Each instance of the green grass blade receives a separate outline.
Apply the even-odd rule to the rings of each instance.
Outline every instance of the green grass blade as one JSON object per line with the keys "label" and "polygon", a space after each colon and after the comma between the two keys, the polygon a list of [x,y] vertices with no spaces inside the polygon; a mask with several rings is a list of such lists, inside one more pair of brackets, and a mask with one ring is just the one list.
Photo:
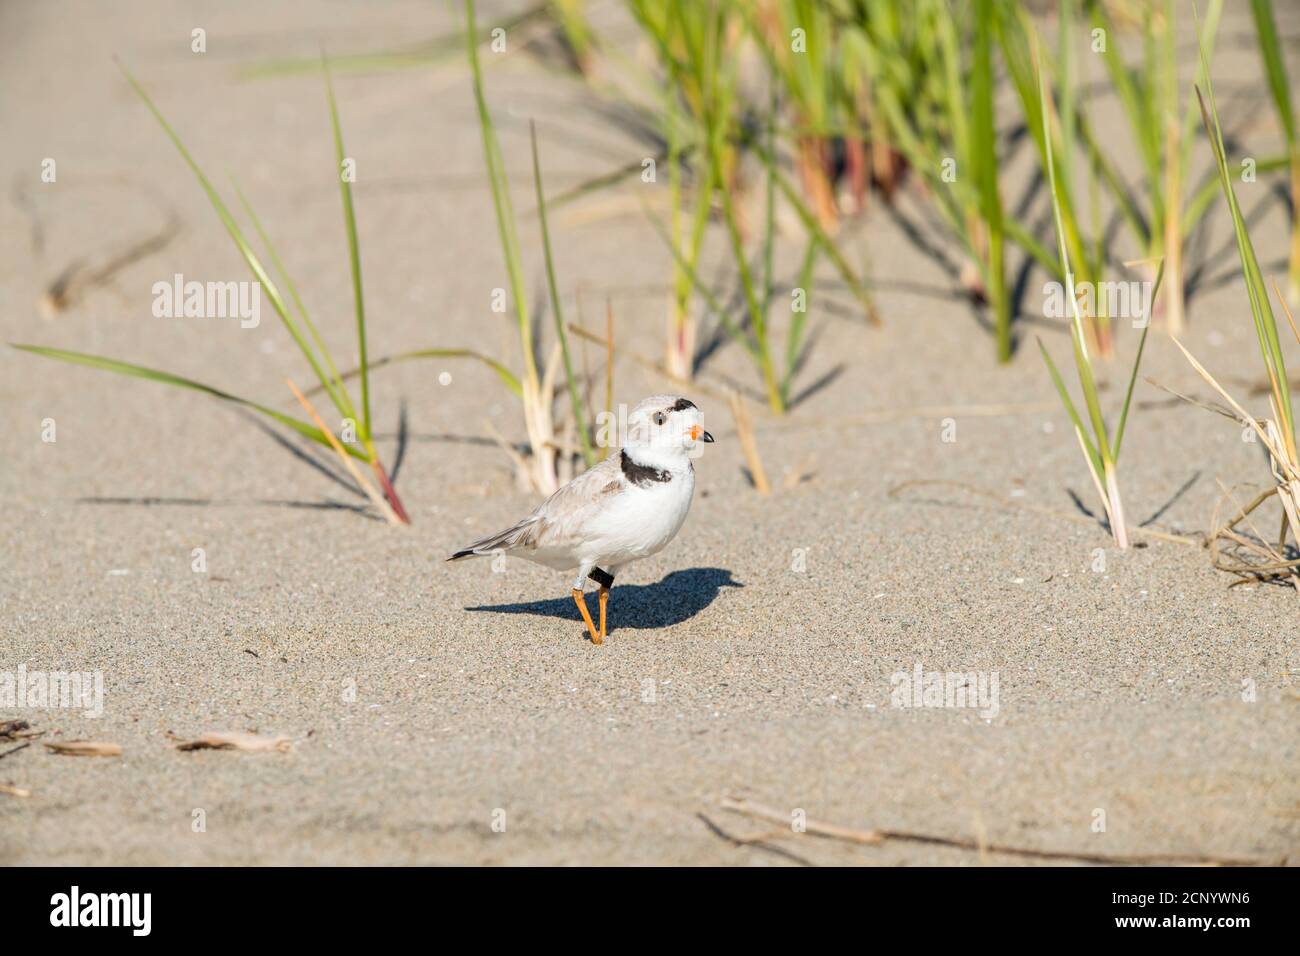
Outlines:
{"label": "green grass blade", "polygon": [[1278,407],[1285,441],[1290,448],[1295,448],[1294,417],[1281,343],[1267,290],[1258,261],[1237,200],[1228,166],[1208,62],[1203,46],[1201,52],[1207,84],[1208,105],[1197,88],[1204,126],[1209,137],[1219,171],[1220,183],[1229,206],[1256,332],[1275,402]]}
{"label": "green grass blade", "polygon": [[363,440],[368,444],[371,436],[371,417],[369,391],[367,336],[362,276],[357,229],[350,181],[343,173],[343,165],[346,158],[339,116],[328,61],[322,54],[322,68],[324,73],[335,151],[335,173],[339,180],[348,245],[359,353],[362,429]]}
{"label": "green grass blade", "polygon": [[805,292],[804,310],[793,314],[787,337],[786,359],[784,374],[781,384],[783,400],[788,406],[790,389],[798,360],[812,297],[812,288],[819,241],[814,235],[809,240],[799,273],[798,286]]}
{"label": "green grass blade", "polygon": [[491,114],[486,101],[478,52],[478,41],[474,0],[465,0],[464,4],[467,26],[465,36],[473,83],[473,88],[497,225],[514,303],[525,368],[525,376],[531,388],[536,388],[539,382],[533,353],[532,330],[528,309],[527,289],[524,280],[515,216],[500,150]]}
{"label": "green grass blade", "polygon": [[1065,296],[1070,302],[1073,319],[1071,326],[1075,362],[1085,403],[1093,428],[1095,443],[1103,467],[1098,473],[1107,473],[1114,464],[1108,446],[1107,433],[1097,394],[1096,384],[1086,346],[1083,320],[1076,295],[1063,222],[1052,147],[1052,135],[1050,126],[1051,104],[1044,74],[1040,68],[1038,77],[1040,103],[1049,182],[1049,190],[1057,234],[1058,252],[1065,275]]}
{"label": "green grass blade", "polygon": [[1144,350],[1151,324],[1151,314],[1164,276],[1164,260],[1162,259],[1155,278],[1151,295],[1148,301],[1148,310],[1130,376],[1124,400],[1114,435],[1111,452],[1114,462],[1118,460],[1135,385]]}
{"label": "green grass blade", "polygon": [[1038,346],[1047,366],[1054,385],[1071,420],[1082,439],[1089,461],[1090,466],[1098,476],[1102,475],[1104,467],[1101,457],[1094,445],[1058,370],[1042,342],[1038,338]]}
{"label": "green grass blade", "polygon": [[[1293,205],[1300,204],[1300,148],[1285,62],[1270,0],[1251,0],[1260,48],[1269,85],[1284,133],[1291,164],[1291,198]],[[1291,237],[1288,272],[1290,296],[1300,295],[1300,210],[1292,209]]]}
{"label": "green grass blade", "polygon": [[1022,248],[1046,271],[1058,279],[1064,278],[1059,260],[1022,224],[1013,219],[1007,219],[1004,224],[1006,235]]}
{"label": "green grass blade", "polygon": [[255,277],[266,293],[282,323],[296,343],[323,387],[329,389],[329,381],[310,345],[291,315],[281,293],[254,252],[219,194],[143,87],[120,62],[119,68],[128,82],[153,115],[199,182],[222,223]]}
{"label": "green grass blade", "polygon": [[980,213],[987,231],[987,263],[990,283],[987,290],[997,336],[998,361],[1010,361],[1012,351],[1009,304],[1006,292],[1003,259],[1003,215],[998,182],[992,53],[992,43],[994,8],[992,0],[977,0],[974,6],[975,35],[971,82],[972,113],[970,130],[971,166],[976,181],[980,199]]}
{"label": "green grass blade", "polygon": [[[54,359],[195,391],[254,410],[327,447],[331,447],[328,438],[316,427],[261,404],[194,380],[156,369],[85,353],[41,346],[10,343],[13,348]],[[343,445],[351,455],[363,460],[369,460],[365,452]]]}
{"label": "green grass blade", "polygon": [[[1183,222],[1185,233],[1190,233],[1207,211],[1215,197],[1220,196],[1221,188],[1217,167],[1194,195],[1192,201],[1188,203]],[[1285,156],[1271,156],[1257,160],[1255,168],[1257,174],[1275,172],[1289,167],[1290,159]]]}
{"label": "green grass blade", "polygon": [[1287,144],[1293,150],[1296,145],[1296,123],[1290,96],[1290,88],[1273,10],[1271,0],[1250,0],[1261,54],[1269,87],[1284,131]]}
{"label": "green grass blade", "polygon": [[1127,185],[1107,156],[1107,145],[1099,139],[1088,120],[1080,117],[1079,133],[1087,150],[1089,161],[1100,176],[1103,184],[1107,187],[1109,196],[1113,200],[1131,229],[1141,248],[1148,249],[1153,239],[1152,226],[1144,216],[1133,196],[1134,190]]}
{"label": "green grass blade", "polygon": [[730,319],[716,296],[703,281],[694,267],[676,246],[668,232],[647,207],[645,213],[647,218],[693,286],[697,290],[719,322],[730,337],[744,348],[748,356],[755,362],[759,362],[759,354],[755,345]]}
{"label": "green grass blade", "polygon": [[592,467],[596,460],[590,443],[587,426],[573,369],[554,266],[538,152],[535,125],[530,122],[530,135],[536,197],[542,237],[548,288],[570,396],[575,425],[583,457],[588,468]]}
{"label": "green grass blade", "polygon": [[262,224],[242,190],[236,182],[235,189],[241,205],[265,249],[281,281],[289,293],[301,322],[305,325],[319,354],[324,360],[330,374],[330,381],[325,389],[340,414],[355,421],[356,413],[349,396],[341,381],[337,368],[314,323],[309,317],[296,286],[288,275],[285,267]]}
{"label": "green grass blade", "polygon": [[[762,243],[763,282],[763,310],[766,315],[770,308],[774,282],[775,182],[770,167],[765,178],[764,191],[764,209]],[[766,142],[769,153],[775,149],[775,120],[778,104],[774,86],[769,98],[769,106],[766,124]]]}
{"label": "green grass blade", "polygon": [[[1206,51],[1206,57],[1198,62],[1193,81],[1194,86],[1204,86],[1206,65],[1213,57],[1224,0],[1209,0],[1202,26],[1200,41]],[[1180,160],[1183,168],[1182,178],[1186,178],[1185,174],[1199,121],[1199,107],[1195,96],[1189,95],[1184,113],[1181,140],[1182,147]],[[1190,234],[1193,225],[1184,217],[1183,223],[1184,235]]]}
{"label": "green grass blade", "polygon": [[[776,414],[781,414],[784,410],[774,369],[767,332],[767,319],[746,256],[730,192],[724,182],[718,190],[722,199],[723,217],[733,250],[733,254],[753,332],[757,362],[771,408]],[[715,167],[715,177],[721,182],[720,170]]]}
{"label": "green grass blade", "polygon": [[1074,44],[1075,8],[1074,0],[1060,0],[1058,7],[1058,19],[1059,27],[1057,53],[1060,99],[1059,115],[1064,119],[1061,125],[1062,140],[1061,167],[1064,194],[1071,197],[1071,204],[1075,194],[1073,169],[1076,141],[1076,84],[1072,69],[1072,52]]}
{"label": "green grass blade", "polygon": [[[1103,29],[1107,40],[1105,53],[1100,54],[1109,73],[1113,87],[1124,109],[1145,167],[1146,182],[1154,184],[1161,182],[1160,131],[1164,128],[1158,115],[1153,116],[1155,92],[1136,82],[1133,73],[1124,61],[1118,39],[1120,35],[1103,2],[1092,2],[1091,7],[1093,27]],[[1155,221],[1149,234],[1153,240],[1163,232],[1163,216],[1155,208],[1160,201],[1159,190],[1153,188],[1151,196]],[[1147,28],[1151,26],[1148,15]]]}
{"label": "green grass blade", "polygon": [[775,156],[759,145],[755,152],[762,163],[770,170],[778,188],[791,206],[809,234],[817,239],[820,247],[855,297],[864,306],[866,318],[873,324],[878,324],[874,303],[866,286],[846,260],[835,243],[822,227],[813,211],[807,206],[799,192],[776,165]]}

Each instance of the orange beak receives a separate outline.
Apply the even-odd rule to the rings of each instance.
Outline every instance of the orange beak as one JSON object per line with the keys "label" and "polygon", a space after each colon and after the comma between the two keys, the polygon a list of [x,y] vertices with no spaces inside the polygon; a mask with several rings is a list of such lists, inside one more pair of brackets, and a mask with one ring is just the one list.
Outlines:
{"label": "orange beak", "polygon": [[692,440],[698,440],[702,438],[704,441],[710,443],[714,441],[713,437],[698,424],[692,426],[688,434]]}

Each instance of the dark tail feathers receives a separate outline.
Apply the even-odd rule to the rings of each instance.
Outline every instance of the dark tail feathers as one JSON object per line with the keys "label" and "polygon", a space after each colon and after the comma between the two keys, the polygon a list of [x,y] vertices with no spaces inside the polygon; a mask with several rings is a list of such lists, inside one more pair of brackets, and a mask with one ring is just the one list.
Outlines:
{"label": "dark tail feathers", "polygon": [[530,533],[534,532],[538,519],[534,516],[530,516],[509,528],[474,542],[466,548],[456,551],[446,560],[454,561],[476,556],[490,556],[499,551],[504,551],[527,543]]}

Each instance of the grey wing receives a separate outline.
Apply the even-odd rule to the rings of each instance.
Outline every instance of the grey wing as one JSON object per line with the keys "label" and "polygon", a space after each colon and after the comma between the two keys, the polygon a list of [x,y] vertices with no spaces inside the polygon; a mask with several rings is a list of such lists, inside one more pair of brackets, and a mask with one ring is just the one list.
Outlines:
{"label": "grey wing", "polygon": [[617,458],[610,458],[575,478],[552,494],[529,515],[511,527],[478,540],[452,555],[449,560],[512,550],[564,547],[582,540],[584,527],[588,519],[600,509],[603,499],[621,490],[624,484]]}
{"label": "grey wing", "polygon": [[624,489],[626,483],[622,476],[618,458],[606,459],[560,488],[538,507],[524,522],[533,522],[523,541],[524,546],[531,548],[560,548],[576,544],[584,539],[586,526],[592,517],[605,507],[610,497]]}

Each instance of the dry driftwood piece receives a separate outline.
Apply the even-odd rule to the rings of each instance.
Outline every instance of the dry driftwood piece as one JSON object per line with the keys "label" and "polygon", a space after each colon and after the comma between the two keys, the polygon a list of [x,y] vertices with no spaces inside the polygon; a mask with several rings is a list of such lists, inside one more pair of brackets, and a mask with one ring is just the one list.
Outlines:
{"label": "dry driftwood piece", "polygon": [[123,749],[120,745],[112,743],[99,741],[76,740],[74,741],[46,742],[44,746],[54,753],[72,756],[116,757],[122,755]]}
{"label": "dry driftwood piece", "polygon": [[[807,819],[804,830],[806,834],[864,845],[878,845],[890,840],[931,844],[988,853],[1034,858],[1115,865],[1134,864],[1178,864],[1198,866],[1247,866],[1280,865],[1280,861],[1273,861],[1180,854],[1110,854],[1046,850],[997,844],[968,838],[958,838],[908,831],[878,828],[866,830],[840,826]],[[723,809],[761,820],[789,825],[791,813],[752,802],[744,798],[724,797],[721,803]]]}
{"label": "dry driftwood piece", "polygon": [[0,794],[18,797],[30,797],[31,791],[14,786],[0,784]]}
{"label": "dry driftwood piece", "polygon": [[177,743],[177,749],[183,751],[207,749],[237,750],[248,752],[287,752],[291,746],[291,739],[283,735],[270,736],[244,732],[228,731],[206,732],[195,740]]}

